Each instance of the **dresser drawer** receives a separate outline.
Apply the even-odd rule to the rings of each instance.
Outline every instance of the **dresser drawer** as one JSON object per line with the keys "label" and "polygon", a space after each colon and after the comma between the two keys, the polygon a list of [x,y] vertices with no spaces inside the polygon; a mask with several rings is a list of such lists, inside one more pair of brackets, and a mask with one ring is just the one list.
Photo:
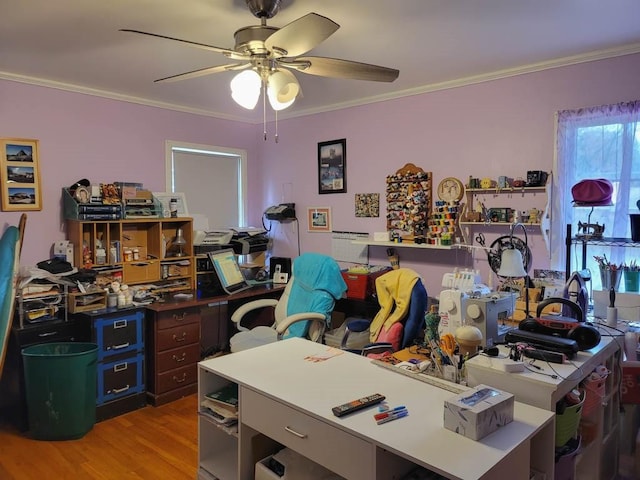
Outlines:
{"label": "dresser drawer", "polygon": [[147,260],[145,261],[125,262],[123,266],[123,280],[128,283],[151,282],[156,281],[160,279],[160,265],[159,261]]}
{"label": "dresser drawer", "polygon": [[351,480],[370,480],[376,476],[370,470],[374,463],[374,445],[332,426],[244,387],[240,394],[240,416],[242,423],[256,430],[340,475]]}
{"label": "dresser drawer", "polygon": [[157,383],[155,393],[157,395],[164,393],[176,388],[185,386],[190,384],[194,384],[197,380],[197,364],[194,363],[189,365],[157,375]]}
{"label": "dresser drawer", "polygon": [[161,352],[165,350],[172,349],[193,343],[199,343],[200,337],[200,323],[191,323],[169,329],[161,330],[157,331],[157,352]]}
{"label": "dresser drawer", "polygon": [[156,365],[156,369],[158,374],[188,365],[195,364],[200,360],[200,344],[190,344],[176,349],[164,351],[157,356]]}
{"label": "dresser drawer", "polygon": [[143,311],[137,310],[114,315],[112,314],[107,316],[95,318],[94,323],[96,342],[99,346],[98,353],[98,360],[101,361],[111,355],[120,354],[130,352],[132,353],[144,350],[143,323]]}
{"label": "dresser drawer", "polygon": [[97,375],[97,405],[119,398],[138,393],[143,392],[145,388],[143,379],[144,369],[144,354],[141,353],[133,357],[107,363],[99,363]]}
{"label": "dresser drawer", "polygon": [[191,308],[178,309],[169,311],[159,312],[156,321],[157,329],[165,329],[187,324],[192,323],[200,323],[200,310],[196,307],[189,307]]}

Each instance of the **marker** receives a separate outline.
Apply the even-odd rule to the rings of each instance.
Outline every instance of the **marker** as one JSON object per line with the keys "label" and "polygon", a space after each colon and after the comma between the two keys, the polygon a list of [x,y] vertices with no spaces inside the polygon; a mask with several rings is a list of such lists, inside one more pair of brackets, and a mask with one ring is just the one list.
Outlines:
{"label": "marker", "polygon": [[373,415],[375,420],[380,420],[385,418],[393,414],[407,409],[406,408],[405,406],[399,406],[392,409],[389,409],[381,413]]}
{"label": "marker", "polygon": [[394,420],[408,416],[408,410],[404,410],[400,411],[390,414],[385,418],[378,420],[377,419],[377,424],[380,425]]}

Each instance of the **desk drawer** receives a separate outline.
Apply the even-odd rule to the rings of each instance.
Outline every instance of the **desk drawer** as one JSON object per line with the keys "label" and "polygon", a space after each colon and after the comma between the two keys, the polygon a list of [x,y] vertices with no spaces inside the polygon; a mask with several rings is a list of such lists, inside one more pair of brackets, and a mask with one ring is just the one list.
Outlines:
{"label": "desk drawer", "polygon": [[200,323],[192,323],[169,329],[161,330],[157,331],[157,351],[159,352],[170,349],[178,348],[178,347],[194,343],[199,343],[200,337]]}
{"label": "desk drawer", "polygon": [[157,355],[157,370],[158,374],[188,365],[195,364],[200,360],[200,344],[192,344],[179,348],[165,351]]}
{"label": "desk drawer", "polygon": [[242,423],[256,430],[340,475],[351,480],[370,480],[376,476],[373,470],[375,449],[374,445],[321,421],[246,388],[242,388],[240,396],[240,416]]}
{"label": "desk drawer", "polygon": [[109,363],[98,363],[97,388],[97,404],[100,405],[106,402],[122,397],[143,392],[145,389],[143,378],[144,368],[144,354],[139,352],[136,356],[126,359]]}
{"label": "desk drawer", "polygon": [[96,318],[94,321],[94,326],[96,337],[96,342],[99,346],[98,355],[98,360],[101,361],[105,359],[109,356],[128,352],[132,353],[143,350],[144,346],[143,327],[143,312],[139,310],[119,313],[115,315],[111,314]]}
{"label": "desk drawer", "polygon": [[145,261],[125,262],[123,268],[123,278],[126,283],[152,282],[160,279],[160,262],[147,260]]}
{"label": "desk drawer", "polygon": [[192,308],[187,308],[161,312],[157,314],[157,326],[158,330],[170,328],[191,323],[199,323],[200,319],[200,310],[196,307],[190,307]]}
{"label": "desk drawer", "polygon": [[162,394],[179,387],[183,387],[197,382],[197,365],[196,363],[160,374],[157,377],[157,386],[155,390],[156,395]]}

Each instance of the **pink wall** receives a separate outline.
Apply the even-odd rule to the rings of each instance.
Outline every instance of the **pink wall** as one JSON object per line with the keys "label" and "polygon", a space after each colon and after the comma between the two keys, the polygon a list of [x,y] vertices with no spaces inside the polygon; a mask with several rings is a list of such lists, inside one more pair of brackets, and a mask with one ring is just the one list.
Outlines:
{"label": "pink wall", "polygon": [[[294,256],[297,252],[298,234],[302,251],[331,252],[330,233],[307,233],[306,208],[312,206],[331,206],[334,230],[371,232],[385,230],[384,178],[409,162],[434,173],[434,188],[443,177],[455,176],[465,181],[470,176],[521,176],[531,169],[552,170],[555,110],[618,102],[640,98],[640,55],[630,55],[363,106],[282,121],[278,124],[280,143],[261,140],[262,125],[249,125],[0,80],[0,136],[40,139],[43,200],[43,211],[29,213],[21,263],[30,265],[49,257],[52,242],[65,238],[60,202],[61,188],[85,177],[94,182],[128,181],[141,182],[150,190],[164,190],[164,151],[166,139],[247,149],[249,165],[250,223],[259,225],[262,211],[270,204],[295,201],[299,223],[272,224],[272,233],[276,239],[273,255]],[[481,268],[485,282],[489,282],[485,255],[477,252],[474,260],[467,252],[401,249],[401,265],[414,268],[424,276],[429,294],[438,295],[442,274],[454,266]],[[347,138],[347,194],[318,195],[317,191],[317,142]],[[381,193],[381,217],[372,219],[354,217],[354,193]],[[547,268],[550,262],[540,234],[530,234],[535,268]],[[387,264],[384,248],[371,248],[371,263]],[[1,226],[18,224],[19,213],[0,213]],[[555,241],[562,241],[563,232],[553,232]],[[497,231],[488,241],[507,232]]]}
{"label": "pink wall", "polygon": [[[31,265],[48,258],[54,241],[65,238],[64,223],[61,210],[61,189],[85,177],[94,183],[119,181],[143,183],[145,187],[153,191],[165,191],[165,140],[247,149],[249,160],[257,157],[257,138],[254,126],[167,110],[11,82],[0,81],[0,137],[39,139],[40,145],[40,161],[42,185],[42,211],[28,212],[25,240],[21,256],[22,264]],[[260,164],[250,162],[249,175],[249,190],[254,193],[251,198],[257,198],[262,185]],[[8,224],[16,225],[21,214],[16,212],[1,212],[0,223],[3,228]],[[260,211],[261,203],[254,207]]]}
{"label": "pink wall", "polygon": [[[385,177],[410,162],[434,174],[434,189],[443,177],[454,176],[466,182],[469,176],[525,176],[527,170],[552,170],[554,154],[554,112],[563,109],[611,103],[640,98],[640,54],[549,70],[478,84],[279,122],[279,144],[267,142],[260,151],[265,169],[265,205],[295,200],[299,224],[302,249],[331,253],[331,242],[329,233],[307,233],[306,208],[312,206],[328,206],[332,208],[332,225],[334,230],[373,232],[385,230]],[[398,249],[402,265],[414,268],[424,276],[430,295],[439,294],[442,274],[455,266],[480,269],[485,283],[491,282],[485,254],[477,250],[474,258],[460,251]],[[347,138],[347,194],[317,194],[317,142]],[[373,219],[354,217],[354,193],[381,193],[381,217]],[[275,255],[296,255],[296,224],[274,225],[280,239],[275,244]],[[538,229],[528,228],[535,268],[549,268],[549,255]],[[385,248],[370,248],[371,263],[387,264]],[[293,185],[291,198],[281,198],[282,187],[289,183]],[[486,234],[488,244],[508,231],[494,229],[495,235]],[[551,241],[563,242],[564,231],[554,232]]]}

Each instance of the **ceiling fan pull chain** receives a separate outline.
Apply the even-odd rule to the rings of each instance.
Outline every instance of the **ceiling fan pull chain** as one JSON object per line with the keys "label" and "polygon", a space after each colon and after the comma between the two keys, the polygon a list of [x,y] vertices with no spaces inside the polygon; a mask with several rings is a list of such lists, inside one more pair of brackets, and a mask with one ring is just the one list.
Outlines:
{"label": "ceiling fan pull chain", "polygon": [[263,131],[264,141],[267,141],[266,119],[266,85],[264,81],[263,82],[262,86],[263,90],[262,94],[263,106]]}
{"label": "ceiling fan pull chain", "polygon": [[275,137],[275,143],[278,143],[279,138],[278,133],[278,110],[275,110],[275,134],[274,139]]}

